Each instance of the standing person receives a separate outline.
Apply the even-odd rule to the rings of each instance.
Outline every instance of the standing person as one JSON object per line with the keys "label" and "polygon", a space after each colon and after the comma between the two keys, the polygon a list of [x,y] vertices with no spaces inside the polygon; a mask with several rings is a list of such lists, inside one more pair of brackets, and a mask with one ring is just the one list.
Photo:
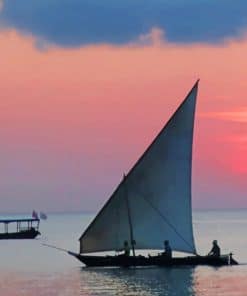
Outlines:
{"label": "standing person", "polygon": [[220,257],[220,247],[218,245],[217,240],[214,240],[212,243],[213,245],[211,250],[208,254],[208,256],[211,256]]}
{"label": "standing person", "polygon": [[165,256],[167,258],[172,258],[172,250],[169,243],[169,240],[165,240],[164,243],[164,253],[163,251],[162,256]]}

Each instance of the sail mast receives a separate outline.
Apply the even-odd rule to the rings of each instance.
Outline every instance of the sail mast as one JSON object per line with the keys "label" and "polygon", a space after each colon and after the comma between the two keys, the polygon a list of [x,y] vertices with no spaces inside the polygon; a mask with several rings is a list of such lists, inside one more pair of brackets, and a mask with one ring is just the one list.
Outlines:
{"label": "sail mast", "polygon": [[130,231],[131,246],[132,248],[133,255],[135,258],[135,243],[133,233],[133,227],[132,223],[130,207],[129,202],[127,186],[126,181],[126,177],[124,173],[124,183],[125,193],[125,197],[127,209],[128,215],[128,219]]}

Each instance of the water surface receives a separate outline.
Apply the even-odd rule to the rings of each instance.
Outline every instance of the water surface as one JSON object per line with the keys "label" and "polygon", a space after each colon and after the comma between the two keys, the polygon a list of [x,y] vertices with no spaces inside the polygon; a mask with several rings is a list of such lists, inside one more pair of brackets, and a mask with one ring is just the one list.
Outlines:
{"label": "water surface", "polygon": [[151,295],[178,296],[182,295],[209,296],[219,295],[230,296],[247,295],[247,245],[246,231],[247,227],[247,211],[242,210],[238,211],[194,211],[194,229],[197,248],[198,253],[203,254],[207,253],[211,247],[211,241],[217,238],[224,253],[234,252],[234,257],[242,264],[238,266],[216,268],[203,266],[194,268],[189,267],[169,268],[135,268],[131,269],[111,268],[84,268],[81,263],[65,253],[42,246],[42,243],[50,243],[74,251],[79,249],[78,239],[94,215],[82,214],[63,214],[49,215],[48,221],[41,221],[41,229],[42,235],[40,239],[25,241],[0,241],[1,260],[0,269],[0,295],[9,296],[34,296],[70,296],[122,295],[138,295],[142,296]]}

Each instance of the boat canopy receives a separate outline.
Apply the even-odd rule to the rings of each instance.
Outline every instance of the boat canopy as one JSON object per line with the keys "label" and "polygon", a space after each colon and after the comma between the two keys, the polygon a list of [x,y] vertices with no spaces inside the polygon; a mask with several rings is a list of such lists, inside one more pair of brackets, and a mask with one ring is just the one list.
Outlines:
{"label": "boat canopy", "polygon": [[124,241],[128,241],[135,249],[163,249],[165,240],[169,240],[172,249],[178,251],[196,253],[193,235],[192,220],[191,191],[192,149],[194,121],[194,117],[198,85],[198,80],[193,88],[162,130],[130,171],[124,178],[112,195],[80,238],[80,253],[87,253],[117,250],[123,250]]}
{"label": "boat canopy", "polygon": [[39,219],[29,218],[24,219],[26,218],[18,218],[16,219],[0,219],[0,223],[6,223],[4,224],[8,223],[23,222],[37,222],[41,221]]}

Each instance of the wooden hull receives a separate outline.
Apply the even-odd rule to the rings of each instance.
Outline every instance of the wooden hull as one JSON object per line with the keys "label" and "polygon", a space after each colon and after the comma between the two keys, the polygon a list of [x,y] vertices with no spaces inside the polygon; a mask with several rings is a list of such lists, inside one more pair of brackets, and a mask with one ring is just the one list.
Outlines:
{"label": "wooden hull", "polygon": [[192,266],[203,265],[216,266],[235,265],[239,264],[231,257],[233,256],[226,255],[218,257],[208,256],[194,256],[184,257],[170,258],[170,259],[160,256],[147,257],[141,256],[131,257],[133,256],[127,257],[123,255],[117,256],[90,256],[77,254],[70,252],[68,253],[72,255],[87,266],[96,267],[120,267],[143,266],[162,266],[166,267],[177,266]]}
{"label": "wooden hull", "polygon": [[23,231],[10,233],[1,233],[0,236],[0,240],[15,239],[33,239],[39,235],[40,235],[40,233],[39,231],[30,229],[30,230]]}

